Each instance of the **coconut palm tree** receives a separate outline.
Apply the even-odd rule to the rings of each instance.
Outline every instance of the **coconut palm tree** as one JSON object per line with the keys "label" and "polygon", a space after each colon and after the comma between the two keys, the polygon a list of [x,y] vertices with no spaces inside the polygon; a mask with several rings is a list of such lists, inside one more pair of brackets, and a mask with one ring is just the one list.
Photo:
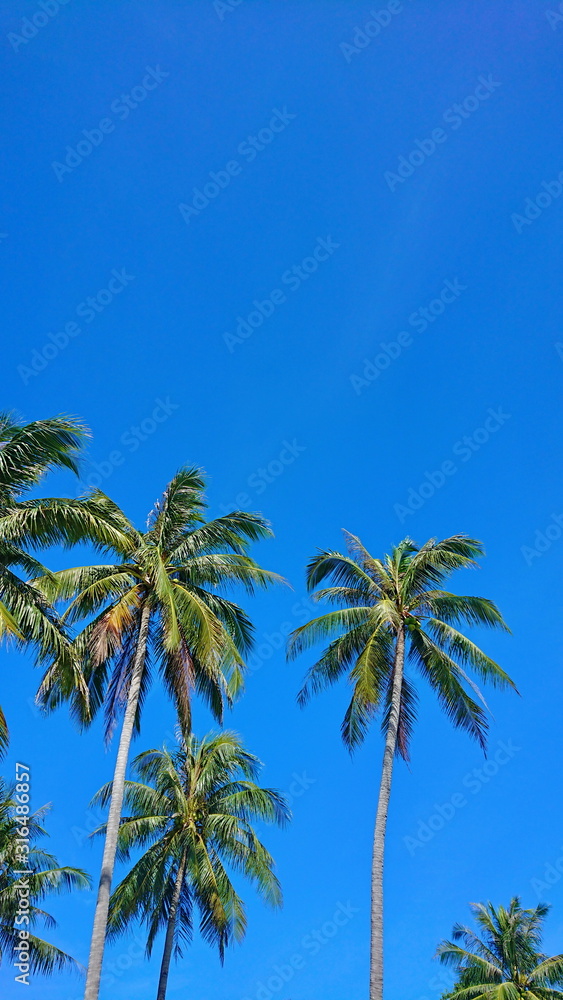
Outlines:
{"label": "coconut palm tree", "polygon": [[452,1000],[541,1000],[560,1000],[563,996],[563,953],[549,958],[541,952],[543,924],[550,907],[542,903],[531,909],[523,909],[519,898],[514,896],[508,907],[496,907],[490,902],[483,904],[470,904],[477,927],[477,933],[465,926],[458,924],[453,928],[453,941],[444,941],[438,946],[437,954],[441,962],[453,968],[458,978],[456,985],[447,995]]}
{"label": "coconut palm tree", "polygon": [[230,704],[243,685],[244,656],[251,646],[253,629],[245,612],[221,593],[227,585],[243,586],[250,593],[281,578],[260,568],[247,554],[249,543],[272,535],[263,517],[239,511],[205,522],[204,480],[199,470],[184,468],[178,472],[149,516],[146,531],[140,532],[112,500],[97,490],[84,500],[77,500],[66,521],[69,543],[87,529],[100,548],[113,552],[114,563],[73,568],[45,577],[39,584],[48,600],[71,600],[63,619],[69,624],[86,619],[88,623],[73,643],[74,659],[55,660],[45,675],[38,695],[47,710],[69,699],[74,713],[87,725],[104,704],[107,739],[111,736],[119,717],[123,716],[112,789],[84,1000],[98,999],[111,887],[130,744],[139,727],[142,705],[150,685],[152,667],[158,665],[164,687],[172,697],[183,731],[190,732],[192,694],[194,690],[206,699],[215,717],[221,721],[224,704]]}
{"label": "coconut palm tree", "polygon": [[[11,637],[21,644],[31,644],[41,659],[64,655],[65,636],[57,617],[42,595],[28,580],[21,577],[21,570],[28,577],[34,577],[47,571],[29,552],[19,539],[10,537],[1,525],[24,510],[27,504],[21,499],[30,489],[38,484],[49,469],[65,468],[77,473],[77,455],[86,434],[85,428],[74,418],[60,416],[25,424],[18,423],[10,413],[0,413],[0,639]],[[8,729],[5,717],[0,708],[0,754],[5,750],[8,739]],[[37,500],[32,502],[39,513],[51,501]],[[28,538],[28,542],[33,546],[38,539]]]}
{"label": "coconut palm tree", "polygon": [[363,741],[373,717],[380,713],[384,740],[384,752],[375,827],[372,864],[370,1000],[383,1000],[383,869],[385,837],[394,759],[397,754],[408,760],[410,738],[416,718],[416,692],[411,677],[405,673],[406,656],[434,690],[443,709],[456,726],[464,729],[484,747],[487,729],[486,714],[478,689],[465,670],[468,666],[478,677],[498,687],[514,686],[506,673],[455,626],[460,624],[507,628],[496,606],[486,598],[458,596],[441,588],[452,571],[474,566],[476,558],[483,554],[482,544],[462,534],[439,541],[432,539],[420,548],[408,537],[381,560],[371,556],[358,538],[345,532],[348,553],[320,550],[307,567],[307,585],[311,591],[329,577],[333,586],[316,591],[312,598],[339,606],[295,630],[289,638],[289,657],[293,657],[320,642],[330,642],[319,660],[310,668],[299,696],[300,704],[347,673],[354,692],[342,725],[342,737],[351,751]]}
{"label": "coconut palm tree", "polygon": [[[29,841],[29,853],[21,854],[21,825],[16,810],[18,804],[15,789],[7,787],[4,781],[0,778],[0,963],[5,960],[12,963],[21,959],[23,966],[28,965],[30,973],[48,974],[68,968],[78,968],[78,964],[70,955],[38,936],[33,930],[38,924],[51,928],[57,923],[40,905],[45,896],[78,888],[89,888],[90,880],[86,873],[78,869],[59,866],[56,858],[36,846],[36,841],[47,834],[42,822],[50,806],[45,806],[28,817]],[[30,923],[24,922],[21,916],[22,889],[30,904],[25,913]]]}
{"label": "coconut palm tree", "polygon": [[[139,781],[126,781],[125,801],[129,814],[120,822],[119,843],[121,854],[127,860],[131,850],[142,848],[143,854],[112,894],[109,918],[110,935],[127,932],[132,921],[139,920],[147,927],[147,957],[151,955],[157,933],[166,931],[156,1000],[165,1000],[171,959],[182,956],[182,944],[191,941],[196,908],[199,912],[201,934],[211,945],[217,945],[222,962],[227,945],[244,937],[246,926],[245,907],[229,875],[229,869],[250,879],[268,904],[281,906],[281,893],[272,858],[251,826],[254,820],[284,825],[290,815],[282,795],[255,783],[262,762],[244,748],[238,735],[228,731],[198,739],[192,733],[174,750],[150,750],[139,755],[132,764]],[[104,807],[110,799],[111,786],[104,787],[95,800]]]}

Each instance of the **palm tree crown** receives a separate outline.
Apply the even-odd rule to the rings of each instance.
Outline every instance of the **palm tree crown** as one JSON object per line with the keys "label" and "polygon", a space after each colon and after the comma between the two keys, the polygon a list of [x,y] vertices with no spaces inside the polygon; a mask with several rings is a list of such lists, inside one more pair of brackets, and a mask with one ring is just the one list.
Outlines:
{"label": "palm tree crown", "polygon": [[[70,524],[69,537],[75,541],[80,530],[103,550],[112,550],[118,560],[110,564],[79,567],[58,572],[41,580],[41,588],[48,598],[72,601],[62,619],[70,626],[83,619],[89,621],[74,643],[77,658],[69,675],[66,663],[55,662],[45,676],[38,695],[49,709],[68,697],[81,720],[87,724],[104,703],[108,737],[127,698],[144,612],[147,622],[147,641],[143,656],[141,684],[136,722],[138,731],[140,709],[149,686],[151,662],[158,663],[164,685],[174,699],[181,724],[189,731],[192,688],[206,699],[216,717],[220,720],[225,702],[230,703],[242,687],[244,658],[252,642],[253,629],[245,612],[220,592],[226,585],[241,585],[249,592],[281,579],[275,574],[262,569],[247,555],[248,543],[272,535],[269,526],[261,516],[240,511],[211,521],[205,521],[204,482],[198,469],[183,469],[177,474],[149,515],[146,532],[138,531],[117,505],[98,489],[75,503],[72,513],[77,524]],[[82,663],[83,678],[76,678],[76,662]],[[84,527],[78,527],[83,514]]]}
{"label": "palm tree crown", "polygon": [[[290,638],[289,655],[293,657],[321,641],[331,640],[321,658],[311,667],[298,699],[304,705],[312,694],[339,680],[347,671],[354,691],[342,727],[342,736],[351,750],[364,739],[371,719],[378,710],[383,709],[382,726],[386,732],[392,699],[397,634],[403,631],[408,658],[430,684],[450,719],[484,745],[487,728],[486,712],[478,690],[464,668],[469,667],[481,678],[499,687],[514,686],[507,674],[455,626],[478,625],[508,629],[493,601],[479,597],[459,596],[440,588],[454,570],[472,567],[483,551],[480,543],[461,534],[438,542],[433,538],[420,548],[407,537],[382,560],[372,557],[357,537],[345,532],[348,553],[321,550],[308,565],[307,584],[311,591],[329,576],[334,585],[315,592],[312,599],[340,605],[340,609],[331,611],[297,629]],[[408,758],[409,742],[416,716],[416,693],[410,677],[402,678],[396,749],[404,758]]]}
{"label": "palm tree crown", "polygon": [[[250,879],[267,903],[276,906],[281,904],[281,893],[272,858],[251,826],[255,820],[283,825],[290,815],[283,797],[274,790],[263,788],[255,782],[262,763],[244,748],[239,737],[230,731],[199,738],[190,734],[173,753],[165,748],[139,754],[132,766],[140,780],[126,782],[125,803],[128,815],[122,819],[118,841],[122,857],[128,858],[131,850],[141,848],[145,851],[112,895],[108,925],[113,935],[126,931],[134,918],[147,924],[147,952],[150,956],[156,936],[161,929],[168,929],[164,958],[166,978],[172,950],[181,957],[181,943],[191,940],[195,908],[199,909],[201,934],[211,944],[218,946],[221,959],[232,940],[242,940],[246,927],[245,907],[228,873],[229,869]],[[109,784],[96,797],[103,806],[107,803],[111,789]],[[159,999],[166,989],[162,977]]]}
{"label": "palm tree crown", "polygon": [[437,954],[442,962],[454,968],[459,979],[447,996],[455,1000],[552,1000],[563,998],[563,955],[548,957],[540,952],[543,922],[550,908],[547,904],[539,904],[533,909],[522,909],[519,897],[513,897],[508,908],[495,906],[491,903],[470,905],[479,931],[476,933],[468,927],[458,924],[453,928],[453,940],[440,943]]}

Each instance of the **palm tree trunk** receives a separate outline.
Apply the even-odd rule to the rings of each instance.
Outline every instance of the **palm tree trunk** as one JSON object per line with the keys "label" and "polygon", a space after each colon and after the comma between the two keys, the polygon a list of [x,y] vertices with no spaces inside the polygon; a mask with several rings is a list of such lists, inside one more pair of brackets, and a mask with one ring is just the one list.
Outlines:
{"label": "palm tree trunk", "polygon": [[157,1000],[165,1000],[170,965],[174,943],[174,937],[177,913],[186,866],[186,854],[182,858],[178,871],[172,900],[170,906],[163,957],[161,967],[157,995]]}
{"label": "palm tree trunk", "polygon": [[98,1000],[112,880],[114,868],[124,791],[125,777],[135,718],[138,704],[147,645],[150,615],[150,609],[146,601],[142,609],[135,657],[115,767],[102,863],[90,950],[84,1000]]}
{"label": "palm tree trunk", "polygon": [[383,875],[385,838],[394,760],[396,750],[402,686],[404,671],[405,635],[402,626],[397,633],[394,666],[391,709],[387,728],[374,835],[371,886],[371,954],[370,977],[370,1000],[383,1000]]}

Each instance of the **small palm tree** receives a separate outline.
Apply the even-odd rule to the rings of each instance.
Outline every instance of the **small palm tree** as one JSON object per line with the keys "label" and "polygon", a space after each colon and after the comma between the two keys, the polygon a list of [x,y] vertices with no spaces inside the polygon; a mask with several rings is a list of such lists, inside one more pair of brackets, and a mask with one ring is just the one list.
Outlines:
{"label": "small palm tree", "polygon": [[[133,734],[139,730],[141,709],[151,681],[151,666],[158,665],[164,687],[172,697],[183,731],[190,732],[192,694],[194,689],[206,699],[215,717],[221,721],[224,703],[230,704],[243,685],[244,656],[251,647],[253,628],[245,612],[221,593],[227,585],[241,585],[250,593],[281,578],[260,568],[246,553],[250,542],[272,535],[269,526],[261,516],[238,511],[206,523],[203,479],[199,469],[183,469],[175,476],[149,516],[146,532],[139,532],[118,506],[98,490],[66,510],[65,530],[69,544],[83,534],[116,558],[113,563],[68,569],[45,578],[39,583],[48,600],[71,600],[63,619],[70,624],[85,619],[89,622],[75,640],[73,660],[55,660],[44,678],[38,695],[48,710],[69,699],[79,720],[88,725],[100,707],[105,705],[107,738],[111,735],[121,714],[123,718],[115,768],[84,1000],[98,1000],[109,903],[130,744]],[[61,532],[55,511],[52,529]]]}
{"label": "small palm tree", "polygon": [[[77,454],[86,434],[85,428],[73,418],[57,417],[25,424],[18,423],[10,413],[0,413],[0,639],[11,637],[21,644],[31,644],[41,659],[64,655],[65,637],[57,617],[40,591],[20,575],[22,570],[29,578],[48,571],[17,540],[9,536],[2,526],[9,519],[21,514],[29,502],[22,501],[22,496],[33,487],[37,485],[49,469],[64,468],[77,472]],[[0,708],[0,753],[5,750],[8,739],[8,726]],[[51,501],[37,500],[32,502],[38,512]],[[33,547],[37,540],[30,536],[27,540]]]}
{"label": "small palm tree", "polygon": [[472,904],[471,908],[478,928],[477,934],[468,927],[458,924],[453,928],[453,941],[442,941],[437,952],[441,962],[453,968],[458,978],[456,985],[447,995],[452,1000],[560,1000],[563,996],[563,955],[548,957],[541,953],[543,922],[550,909],[549,905],[541,903],[532,909],[522,909],[519,897],[513,897],[508,908],[495,906],[490,902],[483,904]]}
{"label": "small palm tree", "polygon": [[[272,858],[253,829],[252,820],[284,825],[290,814],[281,794],[254,783],[262,763],[247,751],[234,732],[207,735],[201,740],[190,734],[173,753],[165,749],[142,752],[132,765],[140,781],[126,781],[125,801],[130,813],[120,822],[119,845],[122,857],[128,859],[131,849],[141,848],[145,851],[112,895],[108,926],[112,936],[126,932],[133,920],[140,920],[147,926],[147,953],[150,957],[158,931],[166,931],[156,1000],[165,1000],[171,956],[182,957],[182,944],[191,941],[195,909],[199,910],[201,935],[212,945],[217,945],[222,962],[227,945],[244,937],[246,926],[245,909],[227,869],[249,878],[269,905],[280,906],[281,893]],[[95,798],[102,806],[108,803],[112,786],[106,786]]]}
{"label": "small palm tree", "polygon": [[[47,974],[68,968],[78,968],[78,963],[65,952],[38,936],[33,930],[38,924],[51,928],[57,925],[55,920],[41,908],[42,900],[49,895],[78,888],[89,888],[90,880],[86,873],[78,869],[59,866],[56,858],[36,846],[36,841],[47,834],[42,824],[49,807],[45,805],[28,818],[30,852],[21,854],[21,827],[16,812],[17,803],[14,792],[0,778],[0,963],[5,960],[12,963],[18,960],[21,930],[28,932],[29,972]],[[31,906],[24,911],[29,918],[29,924],[23,922],[18,913],[21,909],[22,887]]]}
{"label": "small palm tree", "polygon": [[289,638],[289,657],[293,657],[320,642],[331,641],[321,657],[309,670],[298,700],[301,704],[348,673],[353,692],[342,726],[343,739],[351,751],[362,742],[375,715],[380,712],[385,743],[374,836],[372,878],[370,1000],[383,1000],[383,871],[385,836],[395,754],[408,759],[410,738],[416,718],[416,692],[411,678],[405,672],[406,656],[434,690],[442,707],[456,726],[466,730],[484,747],[487,728],[485,708],[474,699],[482,696],[464,668],[469,666],[481,679],[499,687],[515,686],[505,672],[455,627],[460,624],[507,628],[496,606],[488,599],[456,595],[442,589],[443,582],[455,570],[475,566],[476,557],[483,555],[482,544],[462,534],[439,541],[432,539],[420,548],[408,537],[381,560],[370,555],[358,538],[345,532],[348,553],[322,550],[308,563],[307,584],[311,591],[329,577],[334,584],[313,594],[313,598],[340,606],[295,630]]}

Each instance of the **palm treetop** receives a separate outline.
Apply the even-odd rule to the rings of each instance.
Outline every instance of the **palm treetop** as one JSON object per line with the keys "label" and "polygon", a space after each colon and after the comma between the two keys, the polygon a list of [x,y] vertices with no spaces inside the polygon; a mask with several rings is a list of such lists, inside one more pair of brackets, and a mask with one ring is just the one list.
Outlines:
{"label": "palm treetop", "polygon": [[[240,736],[230,730],[198,738],[193,734],[181,739],[177,749],[146,750],[135,758],[132,768],[139,780],[125,783],[125,807],[128,814],[122,818],[118,841],[121,860],[128,860],[132,849],[145,851],[112,895],[109,919],[110,932],[113,937],[126,931],[132,919],[139,919],[148,926],[147,953],[150,957],[157,933],[167,925],[175,886],[180,881],[175,918],[175,953],[181,956],[181,943],[192,939],[194,906],[200,910],[200,930],[205,940],[218,947],[222,961],[229,942],[243,939],[246,928],[245,908],[230,878],[228,869],[251,880],[266,903],[275,907],[281,905],[281,888],[274,871],[274,861],[252,827],[255,821],[283,826],[291,816],[283,794],[256,784],[263,763],[243,746]],[[100,806],[107,806],[113,785],[107,784],[93,800]]]}
{"label": "palm treetop", "polygon": [[[405,538],[381,560],[372,556],[357,537],[344,531],[347,551],[319,550],[307,567],[307,586],[312,591],[329,577],[333,585],[313,592],[313,599],[339,605],[337,610],[330,611],[294,631],[288,644],[291,658],[323,641],[330,641],[324,653],[309,670],[299,698],[301,704],[348,672],[354,692],[341,729],[345,742],[352,750],[365,738],[372,717],[381,710],[385,732],[391,704],[396,638],[400,634],[404,637],[410,661],[430,684],[449,718],[484,745],[487,729],[486,706],[474,681],[468,676],[467,667],[496,687],[515,686],[503,669],[458,630],[460,625],[496,627],[509,631],[496,605],[487,598],[456,595],[442,588],[448,576],[456,570],[474,567],[484,553],[482,543],[462,534],[442,540],[431,539],[419,547],[410,537]],[[416,714],[417,694],[410,678],[403,677],[397,750],[406,759]]]}
{"label": "palm treetop", "polygon": [[73,643],[76,656],[72,665],[56,660],[45,675],[39,696],[48,709],[69,698],[80,721],[88,723],[105,700],[108,736],[126,699],[142,622],[146,619],[148,630],[139,711],[149,684],[151,662],[158,662],[166,690],[173,696],[181,724],[189,730],[192,689],[205,697],[217,719],[243,686],[244,656],[252,645],[253,627],[242,607],[225,597],[224,588],[241,585],[248,593],[282,579],[278,575],[261,568],[248,554],[249,543],[272,536],[270,525],[261,515],[238,511],[206,522],[205,481],[197,468],[183,468],[177,473],[149,515],[145,531],[139,531],[120,508],[99,489],[69,504],[61,516],[53,501],[50,519],[44,507],[35,523],[36,510],[30,504],[18,523],[14,517],[12,528],[27,533],[33,523],[33,538],[49,533],[68,544],[88,538],[97,548],[118,558],[113,563],[78,567],[47,575],[37,583],[48,600],[70,602],[62,618],[67,627],[88,622]]}
{"label": "palm treetop", "polygon": [[530,909],[522,908],[520,898],[514,897],[507,908],[501,906],[495,907],[491,902],[470,904],[478,932],[461,924],[455,924],[451,941],[443,941],[438,948],[437,955],[443,964],[453,967],[458,977],[457,983],[447,996],[453,1000],[559,1000],[563,995],[563,954],[549,957],[541,952],[543,923],[550,909],[549,905],[541,903]]}

